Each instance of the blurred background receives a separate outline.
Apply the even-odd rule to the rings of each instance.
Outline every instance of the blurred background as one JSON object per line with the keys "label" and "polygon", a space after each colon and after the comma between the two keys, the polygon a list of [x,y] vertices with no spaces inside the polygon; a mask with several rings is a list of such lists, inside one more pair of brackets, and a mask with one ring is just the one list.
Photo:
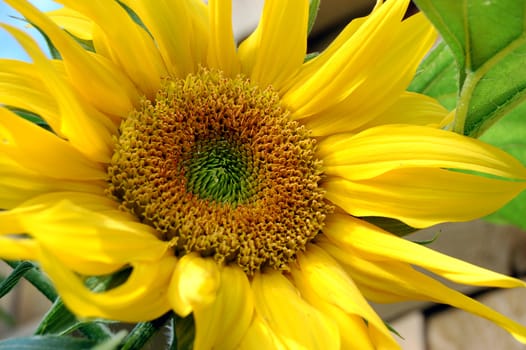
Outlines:
{"label": "blurred background", "polygon": [[[449,307],[427,303],[412,302],[389,305],[373,305],[384,319],[390,323],[403,337],[398,339],[403,349],[412,350],[441,350],[456,349],[463,350],[524,349],[524,346],[515,341],[509,334],[487,321]],[[526,233],[512,227],[497,226],[483,221],[441,225],[407,236],[409,240],[420,241],[437,237],[430,247],[447,254],[496,271],[524,279],[526,275]],[[0,339],[16,336],[30,335],[36,328],[42,316],[51,304],[29,284],[23,281],[10,293],[0,300]],[[309,51],[318,51],[323,49],[351,19],[368,14],[375,2],[371,0],[322,0],[317,21],[309,40]],[[470,287],[452,286],[526,325],[526,290],[493,290]],[[250,33],[257,23],[264,0],[234,0],[234,23],[236,38],[240,40]],[[31,32],[44,49],[45,43],[36,30],[27,27],[18,14],[0,0],[0,22],[11,24]],[[0,29],[0,57],[30,60],[14,40]],[[56,3],[48,0],[34,0],[33,3],[43,10],[50,10],[58,7]],[[0,261],[0,279],[10,273],[10,268]]]}

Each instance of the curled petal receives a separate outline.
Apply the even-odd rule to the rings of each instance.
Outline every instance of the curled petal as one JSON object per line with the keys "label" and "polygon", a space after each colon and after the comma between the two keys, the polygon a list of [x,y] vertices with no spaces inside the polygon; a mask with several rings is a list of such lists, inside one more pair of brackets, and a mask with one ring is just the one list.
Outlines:
{"label": "curled petal", "polygon": [[167,286],[177,259],[169,254],[156,261],[144,262],[131,262],[132,273],[124,283],[113,289],[103,292],[89,291],[79,276],[69,269],[51,253],[45,249],[42,249],[39,260],[44,270],[48,274],[57,290],[63,299],[65,304],[80,317],[96,317],[108,319],[116,319],[126,322],[138,322],[152,320],[169,311],[170,307],[167,296]]}
{"label": "curled petal", "polygon": [[169,291],[169,300],[175,312],[183,317],[188,315],[197,307],[203,307],[214,302],[216,298],[220,282],[220,272],[216,262],[212,259],[205,259],[196,254],[187,254],[181,258],[176,267],[170,282]]}

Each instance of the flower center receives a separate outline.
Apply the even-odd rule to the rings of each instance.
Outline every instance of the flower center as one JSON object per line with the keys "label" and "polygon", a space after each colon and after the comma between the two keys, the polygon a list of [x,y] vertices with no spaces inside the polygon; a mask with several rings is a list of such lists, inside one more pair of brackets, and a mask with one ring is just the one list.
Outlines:
{"label": "flower center", "polygon": [[270,88],[261,90],[244,77],[227,78],[219,71],[201,69],[198,73],[189,75],[186,79],[165,79],[154,101],[143,100],[139,108],[130,114],[121,124],[112,159],[108,169],[108,195],[120,202],[122,209],[132,213],[142,222],[155,228],[164,239],[173,243],[175,254],[179,256],[193,252],[212,257],[220,263],[236,263],[249,275],[265,267],[286,271],[297,255],[322,230],[324,219],[331,209],[324,199],[324,191],[318,186],[322,173],[321,162],[315,158],[315,140],[309,136],[308,130],[291,119],[288,111],[280,106],[278,94]]}

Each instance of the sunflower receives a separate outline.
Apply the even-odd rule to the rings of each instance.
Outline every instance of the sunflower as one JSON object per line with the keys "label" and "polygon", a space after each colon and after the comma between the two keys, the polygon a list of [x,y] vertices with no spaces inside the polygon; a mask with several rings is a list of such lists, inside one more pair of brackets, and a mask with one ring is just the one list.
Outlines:
{"label": "sunflower", "polygon": [[[525,188],[526,169],[512,157],[484,143],[441,129],[449,113],[433,99],[405,91],[420,61],[437,37],[432,27],[421,14],[403,20],[409,0],[379,1],[370,16],[352,21],[324,52],[305,62],[309,12],[309,0],[266,0],[258,28],[238,46],[233,39],[230,1],[154,1],[60,0],[64,8],[44,15],[24,0],[5,0],[48,36],[62,59],[48,59],[24,32],[2,24],[31,56],[32,63],[0,59],[0,173],[0,257],[36,260],[50,277],[67,306],[80,317],[96,317],[131,322],[152,320],[172,310],[180,316],[194,315],[196,349],[270,348],[339,349],[398,348],[389,329],[367,303],[425,300],[452,305],[493,321],[525,343],[526,328],[420,272],[422,268],[453,282],[482,286],[524,287],[524,282],[465,263],[394,235],[371,223],[381,217],[420,229],[443,222],[472,220],[496,210]],[[122,284],[105,291],[92,291],[85,284],[86,277],[113,274],[124,270],[130,273]],[[11,112],[15,108],[43,119],[46,129]]]}

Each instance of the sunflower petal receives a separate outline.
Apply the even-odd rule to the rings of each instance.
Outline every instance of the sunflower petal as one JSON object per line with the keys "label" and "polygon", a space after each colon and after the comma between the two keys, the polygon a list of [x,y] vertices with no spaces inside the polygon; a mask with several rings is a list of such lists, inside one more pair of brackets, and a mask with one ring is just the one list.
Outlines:
{"label": "sunflower petal", "polygon": [[273,332],[287,348],[322,349],[340,349],[338,326],[320,312],[303,300],[291,282],[278,271],[271,270],[256,274],[253,279],[252,286],[255,298],[256,312],[266,321]]}
{"label": "sunflower petal", "polygon": [[67,307],[81,317],[98,317],[108,319],[116,319],[126,322],[136,322],[152,320],[169,311],[170,307],[168,301],[166,288],[176,261],[175,257],[168,255],[156,261],[131,263],[133,270],[128,279],[121,285],[108,291],[99,293],[88,290],[80,279],[77,274],[69,270],[49,252],[43,249],[39,260],[44,270],[48,274]]}
{"label": "sunflower petal", "polygon": [[234,40],[234,35],[232,27],[232,0],[209,0],[210,18],[210,39],[208,55],[208,67],[220,69],[233,78],[240,70],[240,63],[236,51],[236,44]]}
{"label": "sunflower petal", "polygon": [[4,24],[0,24],[5,29],[19,42],[33,60],[35,65],[41,73],[42,80],[46,85],[56,101],[59,107],[60,117],[60,125],[57,130],[58,134],[65,136],[73,146],[96,161],[103,162],[109,161],[113,144],[112,139],[112,134],[116,133],[116,128],[112,121],[104,115],[96,110],[89,104],[81,100],[68,82],[64,80],[62,76],[58,75],[53,65],[41,51],[35,41],[22,31],[10,26]]}
{"label": "sunflower petal", "polygon": [[11,260],[35,260],[38,255],[38,246],[36,242],[32,240],[28,239],[14,239],[7,237],[0,236],[0,255],[2,259]]}
{"label": "sunflower petal", "polygon": [[386,291],[391,294],[399,295],[406,300],[423,300],[446,304],[466,311],[483,318],[487,319],[506,330],[520,342],[526,343],[526,327],[525,327],[482,304],[470,298],[415,270],[409,265],[394,261],[378,262],[372,262],[367,259],[363,259],[344,250],[339,250],[333,248],[331,254],[336,253],[336,258],[347,265],[347,271],[352,275],[354,280],[377,289]]}
{"label": "sunflower petal", "polygon": [[168,294],[170,303],[175,312],[181,316],[184,317],[191,313],[195,307],[203,307],[212,303],[215,301],[220,283],[220,273],[216,262],[211,259],[205,259],[196,254],[188,254],[183,256],[177,264],[170,282]]}
{"label": "sunflower petal", "polygon": [[57,179],[82,180],[86,181],[95,180],[102,180],[107,177],[102,166],[90,160],[67,142],[38,126],[24,119],[5,109],[0,107],[0,147],[1,153],[0,162],[10,161],[38,174]]}
{"label": "sunflower petal", "polygon": [[169,246],[169,242],[164,242],[158,239],[154,230],[148,226],[134,221],[132,217],[118,210],[118,204],[105,197],[91,194],[73,193],[51,193],[33,199],[12,210],[0,212],[0,234],[28,234],[49,251],[66,259],[72,259],[81,252],[83,257],[87,257],[91,261],[108,264],[124,264],[129,262],[131,256],[136,261],[155,261],[165,254]]}
{"label": "sunflower petal", "polygon": [[196,333],[194,347],[195,350],[204,349],[237,349],[250,324],[254,310],[254,303],[252,291],[246,275],[239,267],[223,267],[220,273],[221,277],[221,281],[217,291],[217,295],[213,303],[200,307],[195,307],[194,312],[194,316],[196,327]]}
{"label": "sunflower petal", "polygon": [[[74,39],[52,22],[50,18],[36,9],[26,1],[18,1],[8,0],[12,7],[20,12],[32,23],[45,33],[63,57],[63,61],[72,82],[83,97],[100,110],[108,114],[122,116],[127,115],[139,99],[139,94],[131,82],[115,67],[108,61],[96,54],[85,51]],[[59,11],[72,11],[64,8]]]}
{"label": "sunflower petal", "polygon": [[450,112],[435,99],[428,96],[417,93],[404,91],[388,108],[366,124],[358,128],[356,132],[377,126],[389,124],[402,124],[426,126],[439,128],[443,126],[446,122]]}
{"label": "sunflower petal", "polygon": [[256,313],[244,337],[239,345],[239,350],[251,350],[255,349],[268,350],[286,350],[287,348],[282,344],[278,338],[270,328],[266,322]]}
{"label": "sunflower petal", "polygon": [[[340,334],[344,337],[343,331],[350,327],[355,328],[365,328],[365,322],[371,327],[376,329],[380,339],[375,339],[377,348],[397,348],[396,343],[383,322],[363,297],[360,291],[339,264],[320,248],[315,245],[310,245],[307,249],[306,253],[299,255],[298,260],[299,269],[292,269],[292,274],[294,281],[304,298],[316,307],[331,311],[333,306],[353,317],[347,318],[333,310],[331,314],[339,315]],[[354,347],[362,349],[370,343],[369,332],[352,333],[355,342],[358,341],[363,345],[358,347],[356,342]],[[355,325],[357,319],[360,323]],[[359,339],[361,334],[364,339]]]}
{"label": "sunflower petal", "polygon": [[520,193],[526,186],[525,182],[517,182],[505,181],[440,169],[421,168],[394,170],[375,178],[359,181],[350,181],[342,178],[326,177],[323,187],[326,191],[326,198],[349,213],[355,216],[379,216],[397,219],[413,227],[420,228],[428,227],[443,222],[452,222],[467,221],[482,217],[498,209]]}
{"label": "sunflower petal", "polygon": [[167,72],[163,61],[152,39],[145,30],[133,21],[124,8],[114,1],[96,0],[87,1],[61,0],[59,2],[91,19],[111,42],[110,50],[111,60],[118,64],[127,75],[129,79],[135,83],[146,96],[154,97],[160,86],[160,80]]}
{"label": "sunflower petal", "polygon": [[323,234],[336,244],[340,245],[374,261],[399,261],[422,267],[454,282],[472,285],[507,288],[520,287],[526,287],[525,282],[482,268],[440,253],[386,232],[375,226],[350,216],[341,214],[335,214],[328,218]]}
{"label": "sunflower petal", "polygon": [[517,160],[508,154],[492,146],[475,139],[462,136],[455,133],[433,128],[413,125],[386,125],[368,129],[355,135],[347,134],[341,134],[326,138],[319,143],[317,154],[323,160],[326,174],[345,178],[349,180],[362,180],[374,177],[396,169],[421,167],[458,169],[474,171],[512,179],[526,179],[526,168]]}
{"label": "sunflower petal", "polygon": [[198,4],[194,4],[195,1],[170,1],[166,0],[156,1],[149,1],[127,0],[123,2],[125,3],[136,12],[154,38],[159,47],[159,51],[166,65],[169,72],[178,77],[183,78],[188,74],[196,72],[199,64],[206,64],[206,57],[203,57],[208,41],[208,34],[200,25],[201,18],[198,16],[202,11],[194,11],[196,7],[204,7],[203,3]]}
{"label": "sunflower petal", "polygon": [[309,64],[310,68],[298,76],[295,83],[287,91],[283,97],[284,104],[292,111],[295,118],[308,118],[303,121],[313,132],[315,136],[328,135],[343,131],[351,131],[360,126],[375,119],[394,103],[407,87],[420,61],[432,44],[436,35],[430,23],[421,15],[412,16],[409,20],[400,21],[407,6],[407,1],[388,1],[364,21],[362,26],[338,50],[327,52],[332,56],[316,58]]}
{"label": "sunflower petal", "polygon": [[50,94],[45,87],[39,76],[39,72],[34,65],[26,62],[6,59],[0,59],[0,104],[15,107],[33,112],[43,118],[53,129],[57,130],[60,123],[58,106],[54,100],[50,98]]}
{"label": "sunflower petal", "polygon": [[294,0],[285,2],[280,0],[267,0],[264,4],[262,16],[257,28],[240,46],[238,51],[241,62],[243,72],[249,76],[251,80],[263,87],[271,85],[278,91],[285,81],[296,73],[300,68],[304,60],[306,49],[307,29],[309,0]]}
{"label": "sunflower petal", "polygon": [[33,197],[52,192],[82,192],[103,195],[107,184],[103,181],[77,181],[66,179],[54,179],[24,168],[10,159],[0,156],[0,178],[3,180],[0,183],[0,208],[5,209],[10,209],[19,205]]}
{"label": "sunflower petal", "polygon": [[78,12],[73,10],[66,7],[61,7],[61,8],[54,10],[46,12],[47,16],[60,27],[63,28],[74,36],[83,40],[89,41],[93,39],[92,35],[93,31],[93,22],[87,17]]}

